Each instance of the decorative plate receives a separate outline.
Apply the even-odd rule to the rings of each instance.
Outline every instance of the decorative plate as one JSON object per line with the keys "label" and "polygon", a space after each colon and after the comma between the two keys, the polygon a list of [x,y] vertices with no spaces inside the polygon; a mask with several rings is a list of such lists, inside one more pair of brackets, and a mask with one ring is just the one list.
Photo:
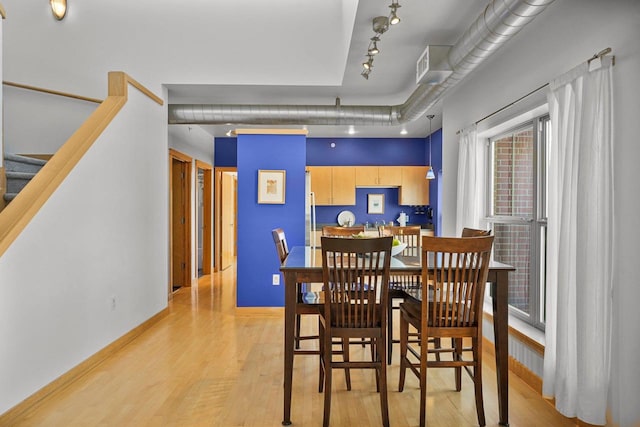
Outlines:
{"label": "decorative plate", "polygon": [[340,226],[354,226],[355,224],[355,216],[351,211],[345,210],[340,212],[337,218],[337,221]]}

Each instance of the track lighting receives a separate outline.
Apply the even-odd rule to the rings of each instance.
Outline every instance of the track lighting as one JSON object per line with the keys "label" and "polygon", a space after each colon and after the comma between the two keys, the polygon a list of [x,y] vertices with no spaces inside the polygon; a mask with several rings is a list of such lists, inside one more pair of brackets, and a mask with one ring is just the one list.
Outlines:
{"label": "track lighting", "polygon": [[401,7],[402,6],[397,3],[397,0],[392,0],[392,4],[388,7],[390,7],[392,11],[389,20],[390,25],[394,25],[398,24],[401,20],[400,19],[397,15],[397,9]]}
{"label": "track lighting", "polygon": [[371,39],[367,51],[368,60],[362,63],[364,70],[360,73],[364,78],[368,80],[370,72],[372,71],[373,65],[373,59],[372,57],[380,52],[377,43],[380,42],[380,36],[388,30],[390,25],[394,25],[400,22],[400,19],[397,15],[397,9],[401,7],[397,0],[392,0],[392,4],[388,6],[391,8],[391,14],[388,16],[380,16],[373,18],[372,25],[374,31],[374,35]]}
{"label": "track lighting", "polygon": [[368,57],[369,58],[368,61],[364,62],[363,65],[364,69],[370,71],[373,67],[373,58],[370,54]]}
{"label": "track lighting", "polygon": [[377,42],[381,40],[379,38],[377,35],[371,38],[371,42],[368,50],[368,54],[370,55],[374,55],[380,52],[377,46]]}

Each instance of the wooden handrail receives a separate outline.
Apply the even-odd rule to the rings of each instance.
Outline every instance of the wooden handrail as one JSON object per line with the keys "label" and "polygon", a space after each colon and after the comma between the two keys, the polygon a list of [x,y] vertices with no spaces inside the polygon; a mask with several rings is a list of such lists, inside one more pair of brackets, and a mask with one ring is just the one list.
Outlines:
{"label": "wooden handrail", "polygon": [[79,128],[55,154],[30,182],[0,214],[0,257],[4,253],[49,198],[126,103],[128,94],[128,85],[130,84],[162,106],[163,101],[146,88],[123,72],[110,72],[108,76],[108,96]]}
{"label": "wooden handrail", "polygon": [[95,98],[87,97],[80,95],[73,94],[34,86],[13,82],[7,81],[3,81],[3,85],[34,91],[65,97],[101,104],[103,100]]}

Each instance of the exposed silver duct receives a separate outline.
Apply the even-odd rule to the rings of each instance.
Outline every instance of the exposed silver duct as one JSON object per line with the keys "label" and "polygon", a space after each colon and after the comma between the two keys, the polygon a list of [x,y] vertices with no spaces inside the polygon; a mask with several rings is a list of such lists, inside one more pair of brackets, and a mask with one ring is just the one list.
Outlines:
{"label": "exposed silver duct", "polygon": [[455,85],[545,9],[553,0],[493,0],[450,50],[448,59],[453,72],[445,81],[438,85],[420,85],[403,104],[392,106],[346,106],[336,102],[336,106],[308,105],[227,105],[197,104],[170,104],[168,108],[169,124],[212,124],[303,125],[338,125],[342,124],[390,126],[409,122],[421,117],[441,98],[444,93]]}

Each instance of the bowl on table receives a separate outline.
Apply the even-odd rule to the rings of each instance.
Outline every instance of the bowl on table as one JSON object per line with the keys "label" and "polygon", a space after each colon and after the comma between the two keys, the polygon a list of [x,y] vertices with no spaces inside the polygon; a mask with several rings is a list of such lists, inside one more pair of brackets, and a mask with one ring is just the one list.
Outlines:
{"label": "bowl on table", "polygon": [[395,246],[392,246],[391,251],[391,256],[395,256],[399,254],[407,247],[407,243],[401,243]]}

